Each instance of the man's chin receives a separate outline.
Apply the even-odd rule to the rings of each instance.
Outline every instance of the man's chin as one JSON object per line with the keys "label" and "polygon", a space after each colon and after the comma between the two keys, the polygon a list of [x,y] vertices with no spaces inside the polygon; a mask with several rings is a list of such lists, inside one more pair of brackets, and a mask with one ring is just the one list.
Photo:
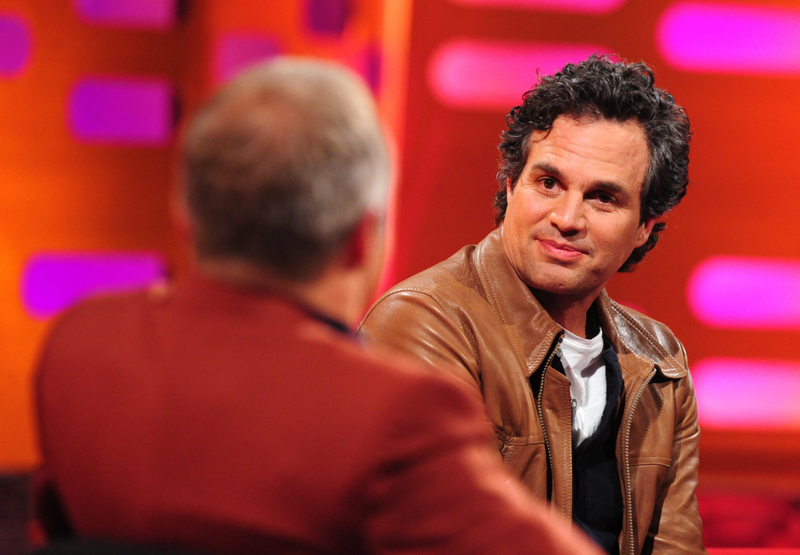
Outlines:
{"label": "man's chin", "polygon": [[534,293],[539,292],[547,295],[574,298],[582,298],[594,294],[594,289],[587,286],[587,279],[583,274],[579,275],[570,272],[566,275],[559,273],[543,276],[537,276],[529,280],[525,280],[528,286]]}
{"label": "man's chin", "polygon": [[529,288],[533,290],[552,295],[573,296],[582,294],[585,288],[579,286],[576,283],[560,281],[538,281],[528,284]]}

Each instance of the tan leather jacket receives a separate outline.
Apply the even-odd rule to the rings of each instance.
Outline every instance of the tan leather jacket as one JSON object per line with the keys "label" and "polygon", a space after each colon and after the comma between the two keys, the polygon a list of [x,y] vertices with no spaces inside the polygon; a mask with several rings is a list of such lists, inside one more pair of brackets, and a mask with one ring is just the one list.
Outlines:
{"label": "tan leather jacket", "polygon": [[[370,341],[397,348],[438,366],[445,367],[481,392],[488,417],[494,427],[504,462],[539,498],[548,498],[548,466],[552,477],[550,499],[554,516],[569,522],[572,510],[572,450],[571,401],[568,378],[550,365],[564,331],[550,318],[517,275],[504,254],[499,228],[477,245],[467,246],[445,261],[397,285],[379,299],[367,314],[358,331]],[[614,346],[620,363],[624,385],[616,416],[619,427],[616,451],[624,502],[623,528],[619,541],[621,554],[658,553],[703,553],[702,528],[695,496],[697,482],[699,433],[695,397],[683,347],[666,326],[613,302],[603,290],[595,304],[605,336]]]}

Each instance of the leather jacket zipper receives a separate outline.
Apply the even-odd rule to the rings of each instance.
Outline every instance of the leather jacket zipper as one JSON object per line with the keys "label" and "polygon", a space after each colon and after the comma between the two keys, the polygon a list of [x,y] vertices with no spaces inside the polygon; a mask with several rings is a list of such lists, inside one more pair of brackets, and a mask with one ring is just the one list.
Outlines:
{"label": "leather jacket zipper", "polygon": [[[551,453],[548,436],[545,428],[543,414],[543,392],[546,372],[555,355],[560,352],[560,345],[563,338],[563,333],[559,332],[553,345],[544,363],[541,367],[543,372],[541,377],[536,405],[540,424],[543,434],[546,453],[547,466],[550,473],[550,479],[553,480],[553,475]],[[555,504],[551,502],[551,509],[555,514]],[[554,483],[551,489],[554,489]]]}
{"label": "leather jacket zipper", "polygon": [[625,425],[624,446],[624,461],[625,479],[626,511],[625,518],[629,537],[630,551],[630,555],[634,555],[635,551],[635,545],[633,521],[633,507],[631,478],[630,459],[630,437],[633,415],[635,409],[637,404],[656,372],[655,367],[643,382],[632,402]]}

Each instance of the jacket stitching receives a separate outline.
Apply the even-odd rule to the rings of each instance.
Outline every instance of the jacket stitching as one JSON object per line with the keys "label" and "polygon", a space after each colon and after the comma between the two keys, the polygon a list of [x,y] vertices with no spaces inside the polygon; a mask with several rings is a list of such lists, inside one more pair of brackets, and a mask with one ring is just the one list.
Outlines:
{"label": "jacket stitching", "polygon": [[514,338],[508,331],[508,324],[500,307],[493,290],[491,282],[485,275],[483,260],[484,260],[483,251],[483,242],[475,250],[475,262],[474,266],[478,274],[479,283],[487,294],[487,298],[492,309],[498,316],[504,328],[505,334],[511,343],[518,358],[522,362],[524,367],[532,373],[535,369],[532,370],[520,347],[517,343]]}
{"label": "jacket stitching", "polygon": [[656,465],[661,466],[670,467],[672,463],[672,460],[665,457],[644,456],[646,457],[632,457],[631,465],[636,466],[652,466]]}
{"label": "jacket stitching", "polygon": [[475,264],[475,268],[478,274],[479,281],[481,285],[486,284],[484,288],[487,292],[487,297],[489,298],[490,304],[494,312],[498,314],[503,325],[507,325],[507,323],[502,312],[499,308],[493,289],[492,289],[490,280],[484,278],[483,273],[484,273],[483,264],[483,249],[481,244],[480,246],[474,250],[476,259]]}
{"label": "jacket stitching", "polygon": [[508,433],[498,426],[493,424],[494,429],[497,436],[500,439],[507,445],[521,446],[534,445],[539,445],[544,444],[544,439],[540,436],[535,436],[531,435],[527,436],[515,436]]}
{"label": "jacket stitching", "polygon": [[[568,507],[571,514],[572,510],[571,502],[573,497],[573,484],[574,478],[571,473],[572,461],[572,437],[571,426],[567,433],[562,433],[562,452],[568,455],[564,457],[562,472],[564,476],[569,476],[573,479],[568,480],[563,502],[561,503],[563,516],[568,518]],[[568,388],[565,394],[561,394],[562,414],[571,415],[571,399]]]}

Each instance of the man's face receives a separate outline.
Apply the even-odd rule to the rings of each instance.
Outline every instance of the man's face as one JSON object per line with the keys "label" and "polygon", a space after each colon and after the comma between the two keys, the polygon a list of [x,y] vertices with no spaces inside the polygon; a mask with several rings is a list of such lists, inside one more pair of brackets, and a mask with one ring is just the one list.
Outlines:
{"label": "man's face", "polygon": [[644,131],[638,123],[560,116],[555,120],[550,132],[533,132],[525,166],[513,190],[509,182],[507,193],[508,202],[503,228],[503,240],[505,252],[520,278],[531,288],[552,294],[564,300],[592,302],[607,282],[624,263],[635,248],[644,244],[648,238],[655,219],[640,224],[640,198],[649,160],[649,152]]}

